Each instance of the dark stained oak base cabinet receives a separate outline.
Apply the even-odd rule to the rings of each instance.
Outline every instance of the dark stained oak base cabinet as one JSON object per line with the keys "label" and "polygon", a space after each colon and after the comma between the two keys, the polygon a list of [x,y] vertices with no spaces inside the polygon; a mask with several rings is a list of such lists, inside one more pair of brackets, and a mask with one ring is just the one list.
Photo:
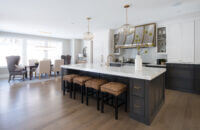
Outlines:
{"label": "dark stained oak base cabinet", "polygon": [[146,124],[150,125],[153,119],[154,118],[164,102],[165,98],[165,79],[164,74],[163,74],[158,77],[150,81],[137,79],[130,79],[130,87],[129,85],[130,91],[130,115],[132,118],[145,123]]}
{"label": "dark stained oak base cabinet", "polygon": [[196,93],[200,93],[200,65],[194,64],[183,64],[171,63],[167,63],[166,83],[166,88],[171,89],[187,92]]}
{"label": "dark stained oak base cabinet", "polygon": [[[63,78],[64,75],[73,73],[75,74],[91,76],[96,78],[100,78],[104,79],[108,81],[120,82],[126,84],[128,88],[128,108],[129,114],[131,118],[144,123],[148,125],[150,125],[156,115],[164,102],[165,98],[165,73],[164,73],[152,80],[146,80],[123,77],[112,75],[103,74],[79,70],[65,69],[62,68],[62,72],[61,73]],[[62,86],[62,89],[64,84],[62,79]]]}

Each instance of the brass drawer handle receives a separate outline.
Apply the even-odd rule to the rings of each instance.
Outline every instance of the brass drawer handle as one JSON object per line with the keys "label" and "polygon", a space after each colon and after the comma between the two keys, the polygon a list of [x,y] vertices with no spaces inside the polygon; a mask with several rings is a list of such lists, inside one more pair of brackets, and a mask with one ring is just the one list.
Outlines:
{"label": "brass drawer handle", "polygon": [[134,85],[134,89],[138,89],[137,90],[141,89],[141,87],[135,86]]}
{"label": "brass drawer handle", "polygon": [[135,104],[134,107],[136,108],[140,108],[142,106]]}

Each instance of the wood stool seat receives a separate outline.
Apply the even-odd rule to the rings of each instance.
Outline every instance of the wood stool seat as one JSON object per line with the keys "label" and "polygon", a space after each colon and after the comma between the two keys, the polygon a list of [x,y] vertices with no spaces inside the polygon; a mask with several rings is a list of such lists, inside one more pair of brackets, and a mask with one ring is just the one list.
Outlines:
{"label": "wood stool seat", "polygon": [[92,77],[86,76],[77,76],[79,77],[75,77],[73,80],[73,83],[80,84],[78,85],[83,86],[85,83],[87,81],[91,79],[92,79]]}
{"label": "wood stool seat", "polygon": [[100,86],[106,83],[107,83],[107,81],[102,79],[90,79],[92,80],[88,80],[85,84],[86,90],[86,105],[88,105],[89,91],[89,89],[93,89],[92,90],[92,95],[94,95],[94,91],[93,90],[96,90],[96,94],[97,104],[97,110],[99,110],[99,106],[100,96],[99,97],[100,91]]}
{"label": "wood stool seat", "polygon": [[124,92],[125,90],[126,92],[126,85],[121,83],[114,82],[110,82],[101,86],[101,90],[102,92],[106,92],[111,94],[115,96],[117,96]]}
{"label": "wood stool seat", "polygon": [[105,84],[106,82],[107,84],[107,81],[102,79],[90,79],[92,80],[88,80],[85,84],[85,87],[92,88],[96,90],[99,90],[101,85]]}
{"label": "wood stool seat", "polygon": [[81,87],[81,100],[82,104],[84,101],[84,97],[83,99],[85,87],[85,82],[91,79],[92,79],[92,77],[86,76],[77,76],[79,77],[75,77],[73,80],[74,85],[73,83],[74,86],[73,89],[74,87],[74,100],[76,97],[76,86],[79,85],[77,86]]}
{"label": "wood stool seat", "polygon": [[73,85],[73,80],[74,78],[80,76],[76,74],[69,74],[64,76],[63,75],[64,86],[63,91],[63,95],[65,95],[65,88],[66,90],[65,84],[67,84],[67,90],[69,90],[71,99],[72,97],[72,90],[73,86],[72,83]]}
{"label": "wood stool seat", "polygon": [[80,76],[76,74],[68,74],[70,75],[66,75],[63,77],[63,81],[64,80],[70,83],[74,81],[73,80],[74,78]]}
{"label": "wood stool seat", "polygon": [[101,113],[105,112],[104,111],[104,97],[105,97],[104,93],[110,94],[114,96],[115,98],[115,102],[114,106],[115,110],[115,118],[117,121],[118,117],[118,108],[121,104],[119,106],[118,101],[119,96],[123,94],[124,92],[125,96],[124,100],[125,108],[126,113],[127,111],[127,86],[124,84],[116,82],[109,82],[109,83],[102,85],[100,89],[101,91],[101,97],[102,95],[101,99],[102,103],[101,101]]}

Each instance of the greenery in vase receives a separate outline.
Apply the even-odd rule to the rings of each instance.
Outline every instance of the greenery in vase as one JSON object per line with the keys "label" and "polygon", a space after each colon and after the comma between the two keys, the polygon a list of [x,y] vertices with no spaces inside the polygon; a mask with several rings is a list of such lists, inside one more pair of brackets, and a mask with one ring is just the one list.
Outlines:
{"label": "greenery in vase", "polygon": [[146,46],[144,47],[148,47],[148,44],[143,45],[141,44],[142,45],[137,44],[137,55],[143,55],[148,53],[147,49],[141,49],[141,47]]}

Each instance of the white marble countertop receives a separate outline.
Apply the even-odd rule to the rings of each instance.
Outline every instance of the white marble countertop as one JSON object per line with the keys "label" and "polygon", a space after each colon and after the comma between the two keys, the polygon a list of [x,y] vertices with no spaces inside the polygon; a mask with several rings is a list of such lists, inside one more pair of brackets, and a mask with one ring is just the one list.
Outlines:
{"label": "white marble countertop", "polygon": [[161,68],[145,67],[140,71],[135,71],[135,67],[133,66],[126,66],[118,67],[104,66],[93,64],[72,64],[70,65],[62,65],[61,68],[71,69],[78,70],[93,72],[98,73],[114,75],[124,77],[134,78],[146,80],[151,80],[157,77],[165,72],[166,72],[166,70],[165,68]]}

